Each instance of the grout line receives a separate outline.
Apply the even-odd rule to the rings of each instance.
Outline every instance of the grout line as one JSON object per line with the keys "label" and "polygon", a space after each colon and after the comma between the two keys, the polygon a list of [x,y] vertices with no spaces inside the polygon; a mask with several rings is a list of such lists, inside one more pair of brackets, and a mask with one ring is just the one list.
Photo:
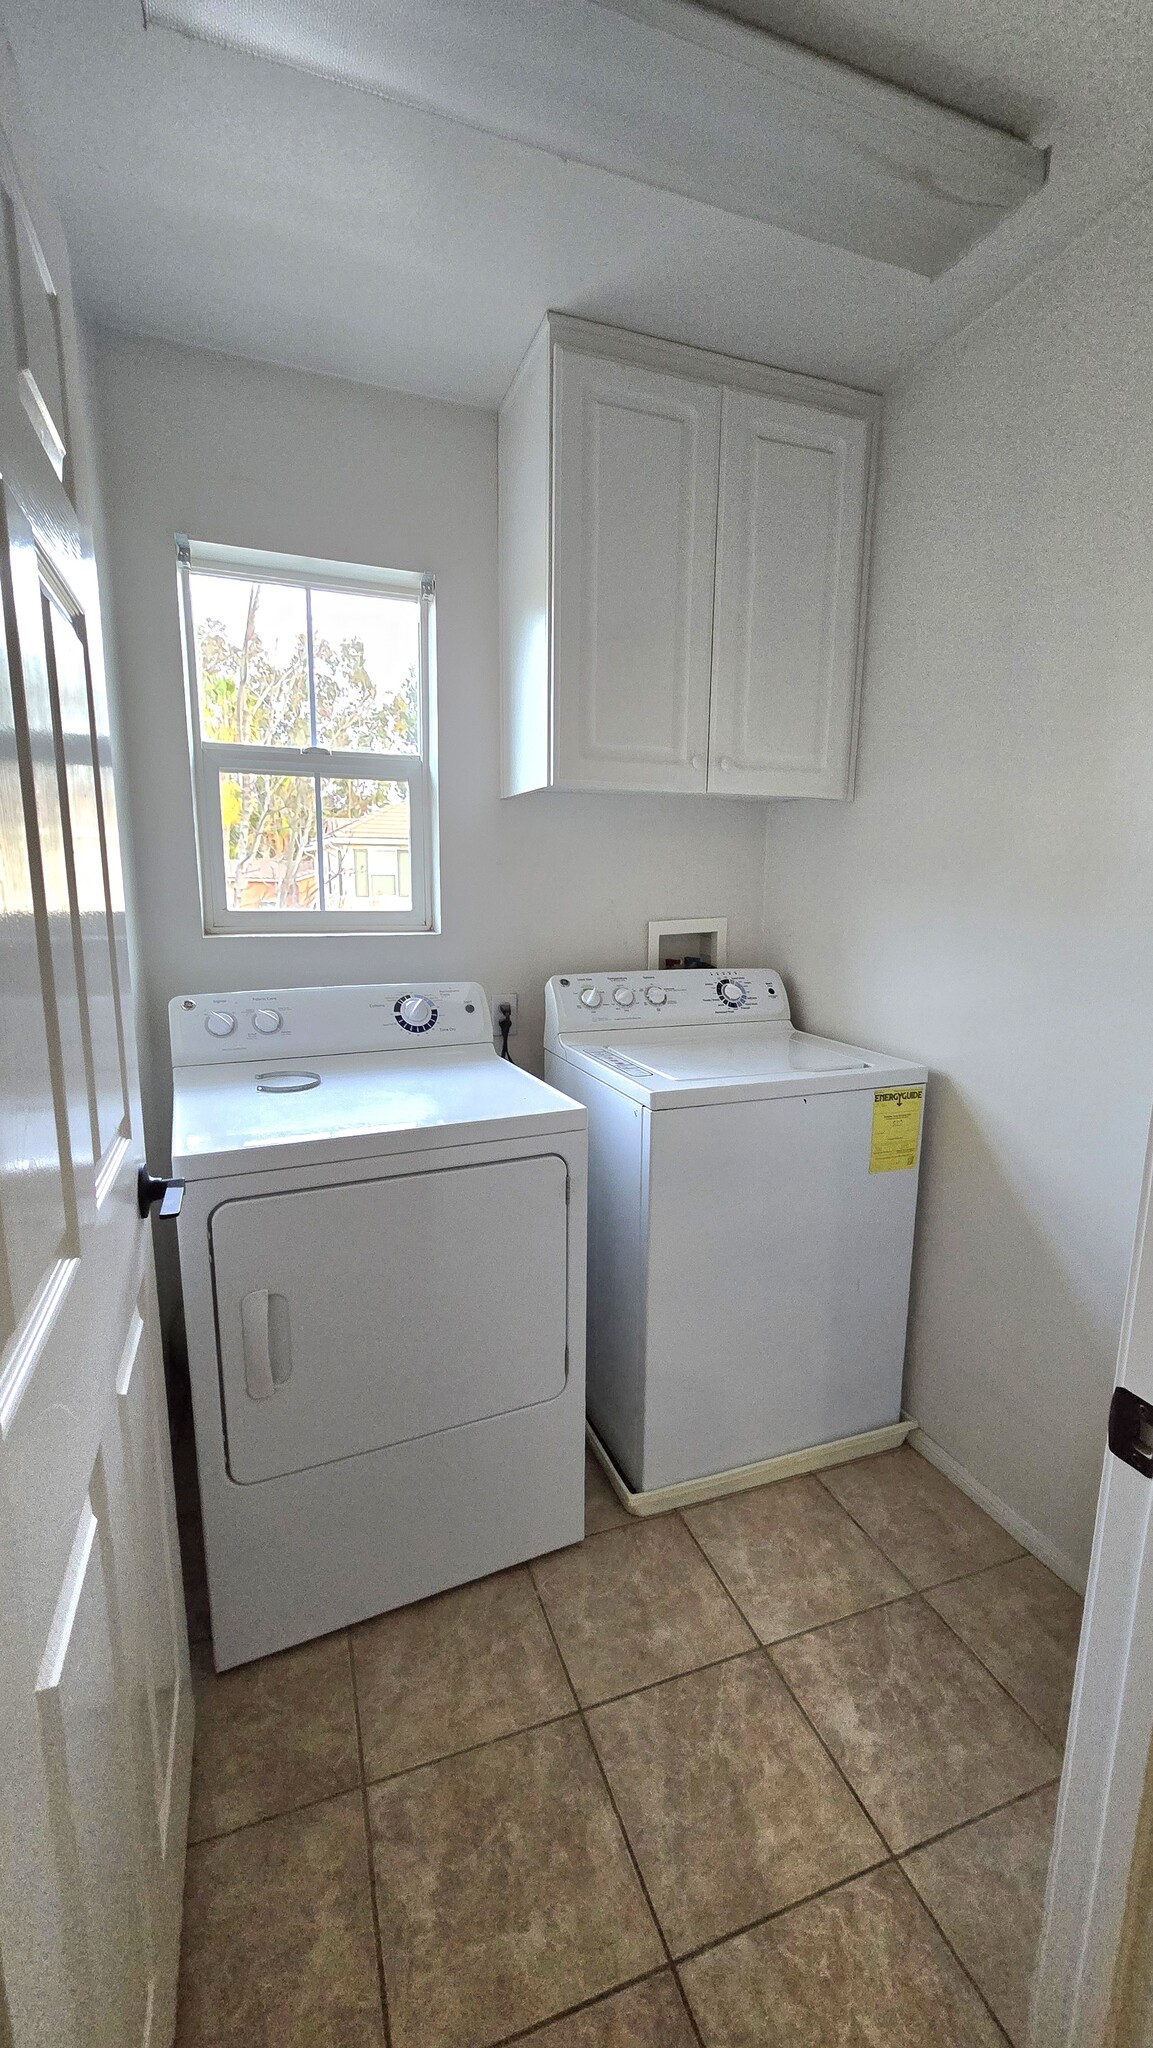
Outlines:
{"label": "grout line", "polygon": [[930,1836],[916,1841],[907,1848],[894,1852],[896,1859],[902,1862],[982,1821],[1007,1811],[1042,1792],[1060,1785],[1060,1777],[1052,1777],[1001,1802],[997,1803]]}
{"label": "grout line", "polygon": [[533,1721],[454,1749],[401,1766],[394,1770],[369,1778],[366,1773],[364,1781],[367,1786],[375,1788],[461,1758],[474,1755],[482,1750],[498,1746],[524,1735],[579,1716],[580,1708],[574,1701],[573,1706],[561,1713],[549,1715],[538,1721]]}
{"label": "grout line", "polygon": [[666,1974],[669,1965],[661,1964],[646,1972],[625,1980],[606,1991],[599,1991],[587,1998],[531,2023],[528,2027],[501,2037],[494,2043],[489,2044],[489,2048],[513,2048],[513,2044],[518,2044],[529,2040],[554,2024],[593,2009],[621,1993]]}
{"label": "grout line", "polygon": [[1006,2044],[1006,2048],[1015,2048],[1006,2030],[1001,2024],[979,1984],[966,1965],[943,1927],[901,1867],[899,1861],[895,1864],[901,1880],[928,1916],[933,1926],[965,1979],[970,1985],[987,2014],[1001,2041]]}
{"label": "grout line", "polygon": [[[758,1643],[759,1653],[767,1662],[771,1671],[777,1676],[807,1726],[811,1731],[867,1822],[888,1850],[889,1843],[819,1730],[815,1725],[783,1673],[772,1658],[768,1646]],[[689,1533],[709,1568],[738,1612],[739,1608],[691,1529]]]}
{"label": "grout line", "polygon": [[378,1973],[378,1979],[384,2034],[384,2048],[391,2048],[392,2038],[376,1882],[373,1838],[364,1763],[363,1737],[351,1630],[347,1630],[346,1638],[360,1777],[360,1786],[367,1861],[367,1872]]}
{"label": "grout line", "polygon": [[788,1901],[766,1913],[706,1941],[676,1957],[674,1966],[677,1970],[738,1938],[782,1918],[802,1906],[813,1903],[847,1887],[862,1878],[895,1865],[897,1859],[889,1852],[868,1865],[798,1898]]}
{"label": "grout line", "polygon": [[605,1707],[652,1691],[707,1670],[713,1670],[752,1654],[761,1646],[755,1639],[738,1650],[700,1664],[696,1664],[614,1694],[581,1703],[580,1711],[591,1713]]}
{"label": "grout line", "polygon": [[288,1820],[355,1793],[361,1789],[359,1774],[354,1782],[293,1805],[276,1810],[196,1838],[189,1837],[187,1848],[191,1851],[218,1841],[227,1840],[244,1832],[282,1820]]}
{"label": "grout line", "polygon": [[[592,1737],[585,1712],[578,1700],[578,1713],[584,1735],[617,1822],[618,1827],[668,1964],[675,1971],[674,1959],[660,1919],[656,1911],[643,1873],[597,1747]],[[530,1571],[534,1591],[558,1656],[575,1697],[576,1690],[566,1661],[535,1579]],[[706,2048],[687,2000],[685,2009],[699,2048]]]}

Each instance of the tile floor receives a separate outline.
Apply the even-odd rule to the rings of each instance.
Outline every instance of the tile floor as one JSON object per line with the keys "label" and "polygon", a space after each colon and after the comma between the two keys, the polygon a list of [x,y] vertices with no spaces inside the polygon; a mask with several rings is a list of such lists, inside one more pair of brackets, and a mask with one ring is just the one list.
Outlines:
{"label": "tile floor", "polygon": [[591,1466],[584,1544],[220,1677],[212,1669],[194,1511],[183,1514],[198,1715],[177,2048],[487,2048],[517,2039],[546,2048],[814,2048],[869,2039],[901,2048],[1022,2048],[1080,1618],[1079,1599],[910,1448],[644,1522],[632,1521]]}

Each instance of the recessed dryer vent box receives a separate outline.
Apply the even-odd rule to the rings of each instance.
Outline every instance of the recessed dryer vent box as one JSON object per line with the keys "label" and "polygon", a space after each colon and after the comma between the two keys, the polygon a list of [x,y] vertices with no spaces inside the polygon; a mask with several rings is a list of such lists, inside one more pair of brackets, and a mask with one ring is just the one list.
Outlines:
{"label": "recessed dryer vent box", "polygon": [[677,919],[668,918],[649,921],[647,968],[660,970],[686,967],[725,966],[727,962],[727,918],[697,917]]}

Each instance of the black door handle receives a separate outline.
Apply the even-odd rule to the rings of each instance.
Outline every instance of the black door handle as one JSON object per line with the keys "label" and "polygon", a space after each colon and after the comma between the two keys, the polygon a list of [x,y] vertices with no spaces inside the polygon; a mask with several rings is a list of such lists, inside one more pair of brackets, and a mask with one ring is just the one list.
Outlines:
{"label": "black door handle", "polygon": [[159,1201],[159,1213],[162,1218],[172,1218],[178,1216],[181,1209],[185,1188],[185,1180],[176,1178],[156,1178],[150,1175],[144,1164],[139,1167],[137,1179],[137,1199],[140,1216],[145,1219],[153,1205]]}
{"label": "black door handle", "polygon": [[1109,1448],[1117,1457],[1147,1478],[1153,1478],[1153,1406],[1124,1386],[1118,1386],[1113,1393],[1109,1414],[1108,1433]]}

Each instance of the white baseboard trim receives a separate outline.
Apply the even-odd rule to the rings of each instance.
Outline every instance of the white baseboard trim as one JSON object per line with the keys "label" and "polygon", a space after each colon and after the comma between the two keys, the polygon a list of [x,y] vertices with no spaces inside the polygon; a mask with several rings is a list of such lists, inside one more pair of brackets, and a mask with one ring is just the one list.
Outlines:
{"label": "white baseboard trim", "polygon": [[645,1517],[874,1454],[899,1446],[917,1425],[910,1416],[896,1423],[873,1431],[668,1486],[637,1492],[632,1492],[590,1424],[586,1423],[586,1440],[618,1499],[631,1515]]}
{"label": "white baseboard trim", "polygon": [[955,1459],[909,1418],[911,1427],[910,1444],[1027,1549],[1077,1592],[1084,1594],[1087,1581],[1087,1570],[1080,1567],[1048,1538],[977,1480]]}

